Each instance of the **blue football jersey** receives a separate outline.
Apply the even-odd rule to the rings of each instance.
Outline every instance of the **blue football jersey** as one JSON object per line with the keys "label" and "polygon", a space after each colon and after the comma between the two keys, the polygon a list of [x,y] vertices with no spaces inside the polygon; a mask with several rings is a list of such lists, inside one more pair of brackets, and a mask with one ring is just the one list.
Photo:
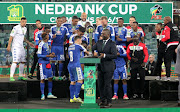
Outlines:
{"label": "blue football jersey", "polygon": [[103,30],[104,29],[109,29],[111,33],[110,38],[111,40],[115,41],[115,35],[113,26],[109,25],[106,25],[108,26],[104,28],[102,27],[104,26],[101,25],[97,26],[95,33],[94,37],[95,36],[94,38],[96,43],[98,41],[100,37]]}
{"label": "blue football jersey", "polygon": [[76,67],[80,66],[80,62],[81,54],[82,50],[84,53],[86,50],[82,45],[74,44],[70,46],[69,46],[68,50],[68,54],[70,59],[69,64],[68,66],[72,66]]}
{"label": "blue football jersey", "polygon": [[116,39],[116,45],[119,45],[126,46],[126,41],[127,41],[126,37],[127,31],[126,27],[122,26],[124,27],[120,27],[116,26],[117,27],[114,27],[115,34],[115,38],[117,36],[123,40],[121,41],[117,41]]}
{"label": "blue football jersey", "polygon": [[38,52],[37,50],[38,59],[38,63],[44,63],[48,64],[50,62],[50,58],[45,56],[47,55],[51,52],[50,51],[48,43],[46,43],[43,41],[41,41],[38,46]]}
{"label": "blue football jersey", "polygon": [[[42,32],[38,32],[37,36],[35,37],[36,45],[39,45],[39,41],[42,40],[42,33],[44,32],[40,31]],[[49,36],[48,45],[52,45],[51,44],[52,35],[50,33]]]}
{"label": "blue football jersey", "polygon": [[[76,35],[77,37],[77,34],[75,34],[70,37],[69,42],[70,44],[74,44],[74,39]],[[82,37],[82,41],[86,41],[88,45],[89,43],[89,38],[84,35]]]}
{"label": "blue football jersey", "polygon": [[52,46],[62,46],[65,40],[66,35],[68,38],[70,37],[68,29],[65,27],[64,26],[58,27],[55,25],[56,26],[52,26],[51,29],[51,34],[54,35],[56,34],[56,38],[52,38],[53,41]]}
{"label": "blue football jersey", "polygon": [[120,56],[117,56],[117,59],[115,59],[116,67],[117,68],[121,67],[125,65],[126,65],[125,59],[123,58],[127,57],[127,55],[126,51],[122,45],[117,45],[117,49],[120,54]]}
{"label": "blue football jersey", "polygon": [[143,37],[144,37],[144,32],[142,30],[138,29],[136,32],[132,29],[128,31],[127,32],[126,38],[127,37],[131,37],[132,38],[136,35],[140,34],[140,38]]}
{"label": "blue football jersey", "polygon": [[66,27],[67,27],[68,30],[70,35],[69,37],[72,36],[74,31],[80,29],[78,28],[82,25],[78,25],[74,26],[72,24],[66,23],[62,25]]}

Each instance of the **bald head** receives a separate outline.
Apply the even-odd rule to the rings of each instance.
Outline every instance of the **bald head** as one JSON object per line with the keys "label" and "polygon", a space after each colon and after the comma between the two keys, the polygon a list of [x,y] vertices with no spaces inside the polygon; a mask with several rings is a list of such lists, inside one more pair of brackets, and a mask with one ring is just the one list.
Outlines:
{"label": "bald head", "polygon": [[166,16],[165,18],[164,16],[164,23],[166,26],[167,23],[172,22],[172,20],[170,16]]}
{"label": "bald head", "polygon": [[81,15],[81,17],[82,21],[86,21],[87,17],[87,15],[84,11]]}

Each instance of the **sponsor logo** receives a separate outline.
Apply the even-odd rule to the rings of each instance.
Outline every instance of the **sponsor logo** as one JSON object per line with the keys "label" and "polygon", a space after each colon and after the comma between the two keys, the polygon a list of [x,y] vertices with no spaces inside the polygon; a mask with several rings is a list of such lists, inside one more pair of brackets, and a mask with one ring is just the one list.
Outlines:
{"label": "sponsor logo", "polygon": [[150,9],[150,13],[152,14],[151,20],[154,20],[152,19],[157,20],[162,20],[162,15],[156,15],[161,13],[163,9],[160,5],[157,4]]}
{"label": "sponsor logo", "polygon": [[90,88],[86,89],[86,96],[94,96],[95,94],[94,93],[94,89],[93,88]]}
{"label": "sponsor logo", "polygon": [[24,9],[22,5],[12,5],[7,8],[7,9],[10,13],[9,17],[8,15],[8,20],[11,21],[20,21],[22,17],[25,17],[23,16],[24,10]]}
{"label": "sponsor logo", "polygon": [[88,74],[87,78],[93,78],[93,75],[94,71],[93,70],[89,70],[87,74]]}

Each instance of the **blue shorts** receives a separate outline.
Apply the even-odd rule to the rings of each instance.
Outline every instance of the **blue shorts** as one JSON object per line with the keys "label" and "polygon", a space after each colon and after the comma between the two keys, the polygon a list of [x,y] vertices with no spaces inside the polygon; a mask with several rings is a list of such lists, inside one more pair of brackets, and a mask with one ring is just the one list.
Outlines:
{"label": "blue shorts", "polygon": [[117,67],[114,71],[114,80],[119,80],[120,78],[123,79],[127,79],[127,76],[126,65],[123,66],[118,68]]}
{"label": "blue shorts", "polygon": [[84,78],[83,71],[82,73],[82,68],[80,67],[72,67],[68,66],[68,70],[70,75],[70,80],[73,82],[80,80],[83,80]]}
{"label": "blue shorts", "polygon": [[62,46],[52,46],[51,48],[51,52],[54,52],[56,56],[57,57],[51,58],[51,60],[56,61],[56,60],[60,61],[60,60],[64,61],[64,47]]}
{"label": "blue shorts", "polygon": [[40,71],[40,80],[51,78],[53,77],[52,72],[52,68],[46,68],[46,64],[42,63],[39,63]]}

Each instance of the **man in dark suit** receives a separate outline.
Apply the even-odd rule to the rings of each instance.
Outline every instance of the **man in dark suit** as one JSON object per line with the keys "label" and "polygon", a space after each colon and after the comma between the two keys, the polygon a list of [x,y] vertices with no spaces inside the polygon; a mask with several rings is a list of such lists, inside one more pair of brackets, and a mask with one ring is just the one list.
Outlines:
{"label": "man in dark suit", "polygon": [[[115,70],[115,64],[113,59],[115,59],[117,58],[117,54],[116,43],[110,39],[110,30],[106,29],[105,28],[102,32],[101,36],[103,37],[103,40],[98,40],[98,42],[94,45],[92,49],[94,51],[95,49],[98,53],[98,58],[101,58],[101,62],[102,63],[98,64],[98,82],[100,94],[100,99],[101,101],[99,105],[102,107],[107,108],[112,106],[111,101],[112,103],[112,87],[111,82],[114,70]],[[107,104],[106,102],[107,99]]]}

